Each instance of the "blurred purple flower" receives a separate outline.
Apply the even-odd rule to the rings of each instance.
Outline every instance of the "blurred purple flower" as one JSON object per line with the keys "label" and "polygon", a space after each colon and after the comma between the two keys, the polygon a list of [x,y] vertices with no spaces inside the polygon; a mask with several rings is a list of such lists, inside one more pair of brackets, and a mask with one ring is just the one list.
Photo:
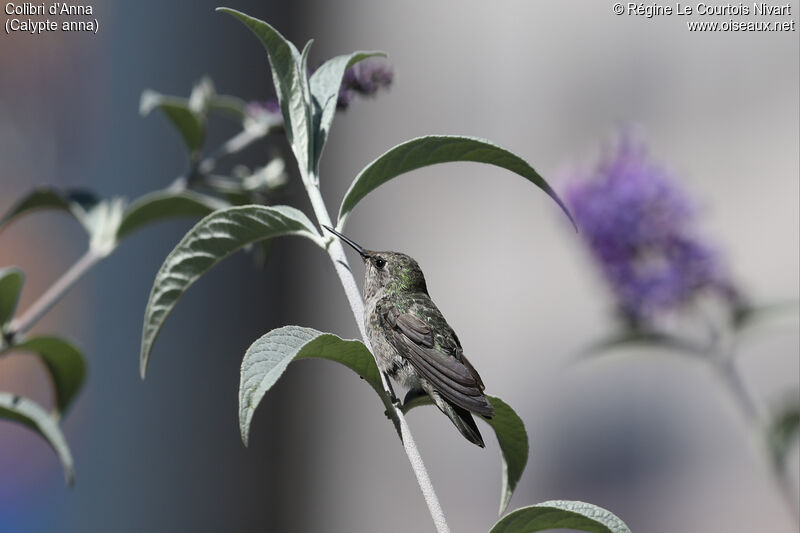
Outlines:
{"label": "blurred purple flower", "polygon": [[247,113],[251,115],[256,115],[260,113],[265,113],[280,114],[281,112],[277,98],[272,98],[265,101],[252,101],[247,104]]}
{"label": "blurred purple flower", "polygon": [[[381,89],[389,87],[393,80],[393,71],[390,64],[381,58],[368,58],[347,69],[343,77],[337,101],[337,109],[346,110],[357,96],[373,96]],[[280,114],[281,110],[277,98],[272,98],[265,101],[253,101],[248,104],[247,112],[252,116],[257,116],[261,113]]]}
{"label": "blurred purple flower", "polygon": [[368,58],[352,66],[345,72],[339,94],[337,104],[338,109],[346,109],[356,96],[372,96],[381,89],[390,87],[394,75],[390,63],[380,58]]}
{"label": "blurred purple flower", "polygon": [[259,124],[269,124],[278,125],[282,124],[283,118],[277,98],[273,98],[265,101],[251,101],[246,104],[245,111],[246,123],[249,121]]}
{"label": "blurred purple flower", "polygon": [[678,308],[690,302],[699,292],[709,289],[725,296],[733,296],[733,291],[716,250],[697,236],[692,226],[696,216],[696,209],[679,185],[664,168],[651,160],[643,143],[626,133],[588,175],[579,176],[567,186],[565,197],[596,262],[615,293],[622,316],[636,325],[650,320],[660,313]]}

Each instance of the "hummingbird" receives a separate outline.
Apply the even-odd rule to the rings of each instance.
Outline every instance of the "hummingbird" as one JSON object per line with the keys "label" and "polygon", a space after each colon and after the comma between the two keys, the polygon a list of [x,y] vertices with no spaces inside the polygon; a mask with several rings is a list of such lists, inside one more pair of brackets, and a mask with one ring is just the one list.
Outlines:
{"label": "hummingbird", "polygon": [[400,252],[367,250],[328,226],[323,226],[357,251],[363,260],[365,267],[364,295],[365,301],[365,328],[380,370],[407,389],[406,401],[426,393],[467,440],[481,447],[485,445],[471,413],[491,419],[495,411],[484,394],[484,384],[478,373],[464,355],[459,339],[429,295],[424,275],[417,262],[411,257]]}

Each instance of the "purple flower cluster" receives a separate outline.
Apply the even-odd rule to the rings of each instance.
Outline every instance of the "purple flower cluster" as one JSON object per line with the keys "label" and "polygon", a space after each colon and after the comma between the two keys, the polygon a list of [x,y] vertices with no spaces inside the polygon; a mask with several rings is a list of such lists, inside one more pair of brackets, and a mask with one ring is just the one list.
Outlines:
{"label": "purple flower cluster", "polygon": [[697,212],[678,184],[666,170],[651,160],[644,145],[625,133],[616,144],[587,176],[580,176],[567,186],[565,197],[596,262],[614,291],[623,316],[634,324],[646,322],[663,312],[676,309],[690,302],[699,292],[709,289],[728,296],[731,292],[730,285],[717,253],[697,236],[692,227]]}
{"label": "purple flower cluster", "polygon": [[[372,96],[382,89],[389,87],[393,80],[393,70],[388,62],[380,58],[368,58],[350,67],[344,74],[337,101],[337,109],[346,110],[357,96]],[[273,98],[266,101],[249,103],[247,111],[251,115],[256,117],[260,113],[266,113],[279,115],[281,111],[277,98]]]}
{"label": "purple flower cluster", "polygon": [[394,75],[390,64],[381,58],[368,58],[352,66],[345,72],[337,101],[337,107],[345,110],[356,96],[372,96],[381,89],[390,87]]}

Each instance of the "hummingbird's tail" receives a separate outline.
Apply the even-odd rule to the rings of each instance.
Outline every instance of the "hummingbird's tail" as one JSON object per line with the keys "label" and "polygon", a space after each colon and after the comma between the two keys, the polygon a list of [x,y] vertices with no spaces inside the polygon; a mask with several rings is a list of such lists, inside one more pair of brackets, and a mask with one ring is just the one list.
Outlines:
{"label": "hummingbird's tail", "polygon": [[449,408],[453,410],[452,414],[445,410],[445,412],[462,435],[471,442],[482,448],[486,447],[485,446],[482,436],[478,429],[472,414],[468,411],[460,407],[450,404]]}
{"label": "hummingbird's tail", "polygon": [[447,415],[462,435],[468,440],[479,447],[484,448],[485,446],[484,442],[471,413],[467,410],[455,405],[443,398],[437,392],[431,396],[439,409],[446,415]]}

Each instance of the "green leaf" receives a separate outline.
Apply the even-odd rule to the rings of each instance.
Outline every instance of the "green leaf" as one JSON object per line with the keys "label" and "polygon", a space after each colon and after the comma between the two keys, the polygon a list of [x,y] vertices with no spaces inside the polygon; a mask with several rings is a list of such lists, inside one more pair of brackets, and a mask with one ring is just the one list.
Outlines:
{"label": "green leaf", "polygon": [[310,42],[306,45],[302,57],[296,47],[271,26],[265,22],[229,8],[217,8],[217,11],[224,12],[236,18],[254,33],[266,50],[278,99],[284,120],[284,125],[287,137],[300,167],[301,176],[306,179],[310,166],[310,155],[312,146],[310,105],[307,73],[305,65]]}
{"label": "green leaf", "polygon": [[15,205],[0,221],[0,230],[15,219],[34,210],[45,209],[64,211],[71,214],[91,234],[91,229],[88,219],[88,213],[96,207],[100,200],[91,193],[81,190],[60,191],[49,187],[42,187],[34,190]]}
{"label": "green leaf", "polygon": [[[522,420],[509,405],[499,398],[487,395],[487,398],[494,408],[495,416],[491,419],[481,417],[494,431],[501,450],[502,472],[501,495],[500,505],[498,514],[502,514],[506,509],[516,487],[527,464],[529,448],[528,437]],[[428,395],[421,395],[413,398],[413,400],[403,405],[403,411],[407,412],[412,408],[423,405],[433,405],[432,401]]]}
{"label": "green leaf", "polygon": [[341,230],[348,215],[360,200],[380,185],[404,173],[427,166],[448,162],[467,161],[490,164],[515,172],[533,183],[549,195],[562,209],[574,224],[572,217],[564,204],[543,178],[524,160],[512,153],[488,141],[470,137],[438,135],[416,138],[396,146],[379,157],[360,172],[351,185],[344,197],[339,212],[337,229]]}
{"label": "green leaf", "polygon": [[[180,134],[190,153],[197,153],[202,148],[205,138],[205,116],[198,110],[192,108],[190,99],[167,96],[151,90],[145,90],[141,95],[139,111],[142,116],[147,116],[153,109],[159,109],[168,119]],[[200,103],[196,97],[197,103],[193,107],[199,107]]]}
{"label": "green leaf", "polygon": [[605,339],[593,343],[578,354],[578,360],[597,356],[614,349],[632,346],[638,346],[654,348],[661,348],[673,350],[679,354],[697,358],[707,356],[711,348],[698,345],[688,340],[664,333],[639,329],[626,329],[615,333]]}
{"label": "green leaf", "polygon": [[237,97],[225,95],[215,95],[209,102],[209,109],[220,114],[239,121],[244,121],[246,114],[246,102],[243,100]]}
{"label": "green leaf", "polygon": [[24,282],[24,274],[22,270],[16,267],[8,267],[0,269],[0,332],[4,332],[6,326],[12,319],[16,310],[22,286]]}
{"label": "green leaf", "polygon": [[797,300],[787,300],[758,305],[741,305],[734,310],[732,324],[735,331],[742,332],[754,328],[760,324],[767,322],[771,319],[779,318],[789,315],[797,315],[800,308],[800,302]]}
{"label": "green leaf", "polygon": [[503,518],[492,527],[489,533],[529,533],[553,529],[568,529],[596,533],[630,533],[630,530],[625,523],[612,513],[600,507],[587,503],[575,501],[554,500],[518,509]]}
{"label": "green leaf", "polygon": [[116,237],[118,241],[135,231],[148,224],[170,218],[185,217],[203,217],[216,210],[227,207],[226,203],[215,198],[205,195],[189,191],[180,192],[158,191],[144,196],[133,202],[126,210],[122,218]]}
{"label": "green leaf", "polygon": [[269,207],[257,205],[248,205],[215,211],[197,223],[184,237],[168,256],[157,273],[145,312],[140,359],[141,373],[144,377],[153,343],[165,320],[183,294],[193,283],[218,262],[251,243],[274,237],[286,235],[305,236],[324,248],[324,242],[306,216],[295,208],[284,206]]}
{"label": "green leaf", "polygon": [[75,346],[63,339],[56,337],[43,336],[30,338],[22,342],[7,348],[4,352],[15,351],[31,352],[39,356],[45,365],[53,382],[57,411],[60,415],[64,414],[82,386],[86,375],[86,364],[83,355]]}
{"label": "green leaf", "polygon": [[791,445],[797,438],[800,431],[800,408],[796,403],[796,394],[794,400],[785,404],[777,413],[768,429],[768,443],[774,466],[779,471],[785,468],[787,455]]}
{"label": "green leaf", "polygon": [[68,212],[81,224],[90,236],[90,246],[99,256],[107,255],[114,247],[116,243],[116,233],[124,208],[124,201],[120,198],[100,201],[93,194],[83,191],[76,190],[62,192],[52,188],[37,188],[11,209],[0,221],[0,229],[18,217],[31,211],[39,209],[50,209]]}
{"label": "green leaf", "polygon": [[270,331],[251,345],[246,352],[242,362],[239,396],[239,418],[242,441],[247,445],[253,414],[266,392],[275,384],[291,361],[308,358],[320,358],[339,362],[357,373],[368,382],[387,404],[388,400],[382,386],[378,369],[371,354],[364,344],[356,340],[344,340],[335,335],[297,326],[287,326]]}
{"label": "green leaf", "polygon": [[498,514],[504,513],[527,464],[529,448],[528,437],[523,422],[510,406],[497,397],[487,396],[495,411],[495,416],[491,419],[483,419],[494,429],[502,454],[502,472],[501,499]]}
{"label": "green leaf", "polygon": [[56,453],[63,466],[68,484],[72,485],[74,478],[73,460],[64,436],[53,418],[41,407],[31,400],[8,393],[0,393],[0,418],[17,422],[23,424],[37,432],[46,439]]}
{"label": "green leaf", "polygon": [[338,97],[343,77],[347,69],[364,59],[375,56],[387,56],[382,52],[355,52],[350,54],[338,56],[330,59],[320,66],[310,78],[310,88],[312,101],[314,132],[314,152],[312,161],[313,169],[317,171],[322,152],[332,125],[336,109]]}

